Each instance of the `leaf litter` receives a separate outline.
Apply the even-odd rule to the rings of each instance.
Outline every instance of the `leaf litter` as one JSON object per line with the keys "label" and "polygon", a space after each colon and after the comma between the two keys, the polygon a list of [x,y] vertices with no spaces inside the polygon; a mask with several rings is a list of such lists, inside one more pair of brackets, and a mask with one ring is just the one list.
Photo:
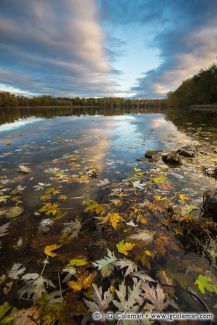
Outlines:
{"label": "leaf litter", "polygon": [[[32,255],[22,259],[18,254],[12,264],[6,263],[1,275],[4,290],[12,284],[7,300],[0,307],[0,321],[17,319],[18,323],[29,318],[46,320],[53,324],[64,317],[66,305],[76,297],[77,312],[84,320],[92,317],[89,313],[98,310],[105,312],[109,310],[157,312],[172,310],[179,304],[176,282],[181,283],[179,274],[174,271],[174,277],[170,278],[171,273],[167,266],[167,259],[172,259],[176,264],[176,258],[189,260],[184,255],[184,250],[179,240],[188,234],[194,235],[204,225],[207,232],[214,224],[210,221],[205,221],[193,216],[193,212],[200,202],[197,191],[182,185],[185,179],[184,175],[193,171],[198,176],[205,164],[205,154],[199,154],[194,165],[187,159],[183,159],[182,167],[175,171],[158,160],[154,161],[148,171],[144,167],[144,159],[133,165],[131,174],[115,179],[105,176],[101,177],[99,169],[93,165],[96,161],[86,147],[86,158],[78,151],[70,152],[59,157],[54,157],[41,172],[41,177],[35,174],[34,166],[21,162],[16,169],[17,175],[0,175],[0,214],[2,221],[0,227],[1,251],[10,252],[6,242],[15,236],[11,250],[19,249],[25,253],[29,244],[33,248]],[[217,294],[217,282],[215,274],[208,272],[202,262],[197,264],[198,259],[195,254],[195,262],[192,266],[191,276],[187,275],[183,264],[182,277],[190,282],[190,286],[205,298]],[[210,230],[206,238],[210,238],[204,246],[205,251],[201,251],[199,243],[195,243],[195,252],[205,254],[212,262],[214,268],[216,264],[216,242]],[[34,228],[25,221],[29,217],[26,197],[27,191],[31,191],[35,204],[31,212],[34,219]],[[29,306],[12,312],[13,294],[19,297],[20,303],[27,300]],[[107,158],[107,167],[115,170],[117,163],[124,165],[124,161],[116,162]],[[22,235],[16,231],[16,225],[23,222],[24,228]],[[31,245],[35,237],[40,238],[36,246]],[[168,292],[166,284],[173,286],[174,290]],[[196,230],[188,231],[193,223]],[[52,144],[59,145],[60,139]],[[91,191],[92,186],[98,195]],[[75,307],[69,306],[67,312]],[[31,153],[30,145],[27,152]],[[209,308],[214,307],[209,302]],[[212,160],[216,159],[212,153]],[[20,233],[22,228],[18,227]]]}

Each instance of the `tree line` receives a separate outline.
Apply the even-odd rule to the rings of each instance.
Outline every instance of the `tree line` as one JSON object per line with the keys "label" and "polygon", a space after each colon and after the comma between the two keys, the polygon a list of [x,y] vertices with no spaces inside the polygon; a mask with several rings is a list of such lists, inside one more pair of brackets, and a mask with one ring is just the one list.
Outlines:
{"label": "tree line", "polygon": [[179,107],[183,107],[191,105],[200,105],[213,104],[217,104],[217,65],[213,64],[207,69],[202,70],[191,78],[186,80],[174,91],[169,92],[167,95],[167,101],[169,106]]}
{"label": "tree line", "polygon": [[40,96],[26,97],[26,96],[11,94],[13,93],[2,91],[4,92],[0,92],[0,107],[28,107],[39,106],[37,107],[46,106],[80,106],[103,107],[127,107],[140,108],[145,107],[152,108],[150,107],[161,108],[166,108],[166,99],[129,99],[118,97],[91,98],[83,98],[79,97],[69,98],[62,97],[44,96]]}

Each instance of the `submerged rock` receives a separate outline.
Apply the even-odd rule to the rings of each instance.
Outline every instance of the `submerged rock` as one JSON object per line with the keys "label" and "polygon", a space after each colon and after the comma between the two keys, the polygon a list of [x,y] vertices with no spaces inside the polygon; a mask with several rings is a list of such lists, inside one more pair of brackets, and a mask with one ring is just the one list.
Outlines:
{"label": "submerged rock", "polygon": [[163,162],[169,165],[174,166],[179,166],[183,163],[182,162],[180,155],[173,151],[167,154],[163,155],[162,154],[162,158]]}
{"label": "submerged rock", "polygon": [[196,151],[194,147],[190,146],[185,146],[181,148],[176,151],[176,153],[184,157],[192,158],[196,156],[195,155]]}
{"label": "submerged rock", "polygon": [[204,199],[203,208],[204,216],[208,216],[212,217],[215,222],[217,222],[217,190],[211,190],[204,193]]}

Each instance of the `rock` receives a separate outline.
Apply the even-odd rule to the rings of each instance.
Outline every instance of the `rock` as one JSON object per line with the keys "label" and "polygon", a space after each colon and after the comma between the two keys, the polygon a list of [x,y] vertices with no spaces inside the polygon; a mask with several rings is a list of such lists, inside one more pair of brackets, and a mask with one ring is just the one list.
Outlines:
{"label": "rock", "polygon": [[217,167],[215,166],[211,166],[209,167],[205,167],[204,170],[204,174],[210,177],[212,177],[216,179],[217,179]]}
{"label": "rock", "polygon": [[148,150],[145,152],[145,156],[144,154],[145,158],[146,158],[150,160],[157,160],[159,158],[160,154],[161,151],[157,150]]}
{"label": "rock", "polygon": [[212,190],[205,192],[204,195],[203,212],[204,216],[209,216],[213,218],[213,220],[217,222],[217,190]]}
{"label": "rock", "polygon": [[181,148],[176,151],[176,153],[184,157],[188,157],[191,158],[195,157],[195,155],[196,151],[194,147],[190,146],[185,146]]}
{"label": "rock", "polygon": [[180,155],[173,151],[167,154],[163,155],[162,154],[162,159],[164,163],[165,163],[172,166],[178,166],[182,165],[182,161]]}

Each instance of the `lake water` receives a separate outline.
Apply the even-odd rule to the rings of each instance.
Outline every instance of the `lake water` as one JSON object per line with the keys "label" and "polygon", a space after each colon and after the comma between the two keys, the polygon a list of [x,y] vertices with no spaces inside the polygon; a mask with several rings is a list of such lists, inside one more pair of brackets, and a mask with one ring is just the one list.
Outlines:
{"label": "lake water", "polygon": [[[200,157],[201,168],[190,161],[177,168],[170,168],[162,162],[156,163],[143,159],[146,150],[161,150],[167,152],[188,145],[208,144],[214,147],[217,143],[217,114],[196,112],[153,111],[143,109],[133,110],[85,108],[47,109],[19,109],[1,110],[0,115],[0,226],[10,223],[1,240],[1,272],[8,280],[8,272],[14,263],[21,263],[28,273],[36,272],[40,274],[46,254],[44,252],[44,247],[55,244],[63,245],[56,251],[56,257],[50,257],[44,274],[58,286],[57,271],[63,277],[63,269],[70,259],[85,258],[90,262],[103,257],[106,253],[106,247],[115,252],[116,243],[123,238],[124,234],[131,236],[134,230],[142,229],[147,226],[134,223],[137,228],[121,229],[121,235],[116,229],[108,228],[108,233],[99,227],[95,221],[86,223],[79,234],[71,240],[63,233],[67,223],[77,218],[84,223],[90,218],[96,217],[96,213],[87,213],[85,202],[90,199],[105,205],[104,209],[122,214],[123,218],[128,218],[132,207],[139,209],[137,205],[154,197],[170,199],[182,193],[188,198],[182,202],[175,201],[174,206],[201,208],[203,192],[216,187],[214,178],[206,177],[202,171],[204,165],[216,163],[216,155],[206,158]],[[159,257],[159,252],[153,246],[141,247],[141,243],[136,244],[138,248],[132,257],[139,255],[141,250],[150,249],[156,257],[146,263],[144,268],[152,275],[166,269],[168,277],[179,283],[187,281],[192,286],[197,274],[195,270],[199,268],[201,273],[211,272],[208,261],[202,261],[198,254],[190,252],[186,255],[185,249],[180,246],[179,250]],[[18,293],[23,284],[12,277],[13,285],[7,294],[2,293],[1,302],[7,300],[13,305],[20,307],[31,307],[32,301],[18,298]],[[204,311],[203,306],[182,291],[177,301],[184,310]],[[161,186],[155,190],[140,181],[140,173],[157,177]],[[163,233],[165,229],[158,220],[149,220],[147,230],[155,232],[159,231]],[[214,299],[208,295],[206,302],[212,309]],[[188,273],[189,262],[196,265],[193,269],[193,275]],[[131,206],[123,202],[128,194]],[[151,215],[144,213],[143,218],[151,219]],[[19,166],[25,166],[27,172],[22,172]],[[166,174],[168,181],[162,181]],[[136,194],[137,188],[143,192]],[[130,198],[131,189],[134,199]]]}

